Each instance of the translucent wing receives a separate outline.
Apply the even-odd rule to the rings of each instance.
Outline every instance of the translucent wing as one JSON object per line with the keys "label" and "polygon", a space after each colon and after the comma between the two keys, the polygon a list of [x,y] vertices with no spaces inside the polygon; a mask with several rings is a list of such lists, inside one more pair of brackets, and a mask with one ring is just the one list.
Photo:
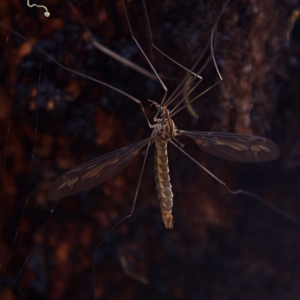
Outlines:
{"label": "translucent wing", "polygon": [[248,135],[226,133],[206,132],[184,131],[178,130],[179,135],[184,135],[192,138],[203,151],[214,156],[224,159],[236,162],[256,162],[271,161],[277,159],[279,155],[279,150],[276,144],[270,140],[263,137]]}
{"label": "translucent wing", "polygon": [[48,191],[48,200],[55,200],[88,190],[104,182],[115,174],[119,172],[129,165],[141,149],[141,148],[156,137],[149,137],[149,138],[133,144],[87,162],[68,172],[56,180],[52,185]]}

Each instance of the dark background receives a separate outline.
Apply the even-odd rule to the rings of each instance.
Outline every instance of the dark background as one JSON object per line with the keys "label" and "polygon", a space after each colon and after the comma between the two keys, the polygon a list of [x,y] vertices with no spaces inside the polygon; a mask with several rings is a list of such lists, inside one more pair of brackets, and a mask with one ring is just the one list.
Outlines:
{"label": "dark background", "polygon": [[[142,162],[142,154],[125,170],[92,191],[63,199],[56,204],[47,201],[46,192],[52,182],[65,172],[88,160],[148,137],[151,132],[138,105],[116,92],[64,70],[16,35],[1,26],[0,98],[1,146],[1,238],[0,242],[1,299],[94,299],[94,290],[99,299],[300,299],[300,235],[299,226],[252,199],[243,195],[234,196],[173,147],[169,147],[169,157],[174,197],[174,230],[166,230],[161,219],[153,176],[153,149],[150,153],[133,216],[123,222],[111,233],[111,228],[130,212]],[[215,56],[224,81],[192,105],[200,118],[193,118],[186,109],[174,117],[178,129],[229,132],[262,135],[272,139],[280,147],[281,157],[275,162],[255,164],[241,164],[226,162],[203,154],[192,140],[183,139],[184,149],[233,189],[242,188],[261,196],[266,202],[299,220],[299,166],[300,162],[299,73],[300,46],[298,13],[299,1],[278,1],[268,0],[236,1],[232,0],[219,23]],[[45,1],[52,16],[46,20],[43,9],[27,8],[25,1],[1,1],[0,8],[1,23],[15,30],[67,67],[108,83],[142,100],[151,121],[155,112],[146,99],[161,101],[162,90],[157,82],[135,72],[96,50],[87,37],[86,28],[90,29],[97,40],[116,52],[149,70],[147,63],[131,39],[121,1]],[[146,1],[154,40],[162,50],[187,68],[191,67],[209,40],[210,33],[224,1]],[[141,1],[135,1],[136,6],[128,5],[130,22],[138,40],[171,91],[186,73],[151,49]],[[205,80],[197,92],[203,91],[218,80],[214,65],[210,62],[202,74]],[[122,261],[128,264],[127,275],[122,266]]]}

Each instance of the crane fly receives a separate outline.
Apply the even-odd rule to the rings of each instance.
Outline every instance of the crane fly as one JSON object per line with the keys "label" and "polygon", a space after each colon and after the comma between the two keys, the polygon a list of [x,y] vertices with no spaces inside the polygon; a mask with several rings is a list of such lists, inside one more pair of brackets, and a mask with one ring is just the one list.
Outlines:
{"label": "crane fly", "polygon": [[[84,298],[90,298],[86,287],[89,287],[85,280],[91,278],[82,267],[83,262],[85,267],[91,259],[92,253],[94,258],[93,265],[93,276],[94,282],[95,298],[104,298],[105,296],[98,291],[104,291],[107,284],[108,298],[118,298],[115,294],[111,295],[112,278],[108,274],[113,272],[118,275],[113,278],[118,278],[116,284],[120,283],[120,264],[124,273],[128,276],[137,280],[141,283],[147,283],[150,285],[143,291],[150,292],[149,287],[157,289],[162,286],[165,292],[160,298],[167,296],[172,298],[205,298],[204,294],[210,294],[214,289],[207,285],[208,281],[203,281],[207,274],[217,274],[216,278],[209,276],[209,280],[214,285],[215,282],[225,284],[225,290],[228,286],[228,276],[234,269],[234,273],[242,276],[244,273],[256,275],[253,271],[253,265],[260,266],[266,266],[265,272],[269,272],[270,265],[278,274],[282,272],[282,263],[278,265],[278,269],[273,268],[274,258],[274,248],[279,249],[281,252],[282,247],[274,247],[277,241],[281,240],[283,245],[294,245],[295,236],[290,232],[285,230],[279,235],[277,227],[272,227],[272,232],[274,235],[274,244],[268,243],[267,249],[272,249],[265,254],[265,250],[261,247],[266,245],[264,241],[269,240],[270,227],[271,221],[246,210],[246,214],[242,218],[242,225],[238,218],[236,223],[232,224],[231,233],[234,229],[234,237],[238,237],[233,245],[233,235],[223,231],[225,227],[220,228],[220,222],[224,226],[226,221],[224,217],[216,214],[212,215],[204,205],[208,202],[214,204],[213,191],[208,191],[209,195],[201,192],[201,201],[198,201],[197,193],[193,195],[195,190],[200,190],[199,186],[195,188],[195,181],[190,181],[194,186],[190,186],[184,191],[193,197],[186,197],[188,205],[185,205],[185,209],[194,209],[193,213],[189,215],[190,220],[185,224],[189,226],[196,221],[196,226],[193,226],[197,234],[201,234],[201,219],[205,227],[210,223],[217,224],[217,228],[207,228],[206,239],[207,242],[203,243],[203,239],[191,243],[190,233],[196,234],[189,227],[187,232],[183,232],[180,219],[175,215],[174,225],[179,230],[160,230],[165,228],[159,216],[158,223],[152,221],[150,227],[146,226],[149,213],[147,213],[147,218],[137,226],[129,223],[125,224],[123,228],[120,228],[121,238],[119,234],[115,236],[107,235],[107,230],[116,227],[111,225],[116,223],[116,210],[115,205],[112,210],[110,204],[116,205],[115,201],[111,202],[107,201],[97,201],[97,207],[93,206],[92,211],[87,211],[89,214],[85,216],[87,210],[91,210],[92,199],[88,201],[76,203],[69,201],[65,202],[64,205],[72,205],[72,210],[70,215],[69,208],[62,207],[62,215],[53,213],[53,208],[49,213],[49,217],[45,219],[45,207],[44,205],[37,215],[37,202],[33,203],[34,211],[26,200],[24,207],[30,214],[19,217],[18,211],[15,215],[18,219],[20,224],[16,230],[12,223],[8,223],[7,229],[3,230],[5,235],[11,232],[14,234],[14,239],[12,244],[10,236],[7,244],[10,250],[9,256],[5,255],[5,249],[4,247],[3,258],[7,257],[6,264],[2,269],[2,280],[5,286],[7,281],[10,286],[21,291],[24,296],[28,289],[22,283],[26,279],[28,288],[38,286],[38,292],[41,293],[41,285],[39,281],[49,274],[50,281],[46,285],[45,297],[53,297],[50,291],[63,290],[62,288],[56,289],[57,275],[64,274],[65,291],[69,290],[74,287],[77,289],[84,288]],[[174,97],[166,98],[161,101],[154,97],[148,97],[153,100],[152,105],[157,113],[156,119],[151,118],[150,133],[148,138],[140,141],[132,144],[123,145],[119,149],[108,154],[94,159],[85,163],[72,170],[61,177],[48,189],[49,185],[49,178],[54,173],[52,165],[49,161],[56,158],[62,169],[70,159],[68,156],[67,161],[62,154],[70,144],[68,134],[71,132],[62,129],[64,125],[69,125],[70,114],[67,114],[67,120],[53,123],[63,133],[63,137],[54,139],[53,129],[46,133],[53,138],[51,158],[47,156],[47,160],[40,160],[38,168],[30,167],[30,171],[34,170],[43,171],[43,184],[36,198],[33,199],[33,194],[29,195],[31,201],[36,199],[40,200],[44,194],[45,190],[48,191],[49,199],[55,200],[91,189],[97,185],[102,183],[127,167],[132,170],[132,166],[143,150],[146,155],[150,147],[155,149],[155,182],[158,195],[161,199],[162,213],[167,228],[171,228],[173,224],[172,210],[173,194],[175,195],[175,213],[179,206],[175,184],[170,180],[167,151],[167,144],[174,143],[170,147],[177,147],[178,151],[189,150],[187,146],[183,149],[177,140],[186,139],[192,139],[191,143],[196,143],[196,149],[201,153],[203,151],[211,155],[224,159],[236,162],[257,162],[266,161],[274,159],[278,156],[278,149],[274,143],[262,137],[243,135],[228,133],[206,132],[192,131],[187,131],[182,129],[190,129],[183,125],[174,118],[175,114],[186,104],[189,105],[194,100],[190,91],[196,86],[195,81],[201,82],[199,74],[203,75],[201,71],[197,71],[193,68],[188,72],[188,76],[191,80],[185,80],[177,90],[178,95],[183,95],[181,100],[184,100],[179,107],[174,108],[175,104]],[[140,175],[136,189],[136,193],[131,199],[131,206],[133,211],[137,197],[142,176]],[[216,44],[215,29],[209,42],[212,56],[214,55],[214,48]],[[86,235],[85,227],[91,228],[91,234],[93,237],[89,245],[88,240],[89,236],[83,240],[80,238]],[[42,224],[42,231],[39,235],[39,239],[32,235],[36,230],[38,224]],[[254,232],[245,230],[245,223],[257,226]],[[102,243],[103,236],[109,237],[107,246],[102,247]],[[66,299],[67,292],[62,292],[55,298]],[[42,117],[38,114],[35,119],[36,123],[44,119],[48,122],[50,120]],[[56,101],[53,105],[58,106],[58,110],[48,110],[52,115],[56,114],[60,109]],[[239,256],[248,258],[242,261],[233,260],[232,252],[239,260]],[[215,238],[220,229],[222,229],[222,237],[216,242]],[[37,259],[41,266],[34,270],[32,267]],[[28,227],[28,222],[31,226],[32,230],[26,232],[26,228],[20,226],[24,224]],[[63,264],[58,256],[61,252],[65,253]],[[109,192],[105,187],[102,193],[110,198]],[[118,251],[118,261],[115,257],[115,249],[125,249],[122,251]],[[143,173],[143,169],[146,162],[146,156],[145,154],[143,167],[141,171],[133,170],[133,172],[139,172]],[[77,150],[75,143],[71,148],[69,153],[73,156],[73,149]],[[262,223],[266,219],[267,231],[265,234],[264,228]],[[7,218],[10,222],[12,218],[9,209],[7,213]],[[199,162],[190,157],[199,167],[204,168]],[[245,285],[243,281],[238,281],[236,286]],[[77,104],[71,102],[68,108],[73,108]],[[157,231],[153,235],[149,234],[149,229]],[[238,273],[237,265],[242,267],[241,273]],[[225,184],[210,173],[220,184]],[[222,253],[229,253],[229,258],[224,257]],[[49,271],[48,261],[51,262],[51,274]],[[34,124],[33,128],[38,132],[38,125]],[[286,240],[285,236],[291,236],[293,240]],[[38,150],[38,146],[33,145],[33,151]],[[55,203],[47,203],[44,196],[45,205],[51,205]],[[28,243],[23,241],[34,241],[34,245]],[[285,274],[289,274],[288,263]],[[37,90],[43,92],[42,85]],[[76,98],[76,102],[80,102],[82,98]],[[247,179],[252,178],[247,171]],[[250,218],[250,222],[246,222],[246,216]],[[77,249],[85,251],[77,254]],[[76,284],[78,276],[81,284]],[[104,282],[103,278],[108,278],[108,283]],[[127,277],[125,283],[127,289],[128,283],[128,279]],[[21,149],[17,149],[20,154],[24,153]],[[124,247],[123,243],[130,245],[130,247]],[[70,275],[63,272],[66,268]],[[47,99],[51,98],[51,93],[47,95]],[[79,216],[80,221],[73,222]],[[251,254],[255,256],[255,260],[251,259]],[[245,277],[248,285],[249,276]],[[216,263],[210,264],[213,258]],[[184,163],[188,163],[188,159],[184,159]],[[160,242],[160,234],[164,239]],[[157,271],[153,274],[153,266]],[[207,184],[205,177],[202,182]],[[42,73],[38,70],[39,78]],[[94,104],[91,111],[95,111]],[[225,199],[221,197],[223,205]],[[232,294],[236,295],[236,288]],[[79,143],[83,141],[80,136]],[[76,271],[73,267],[75,261]],[[50,168],[51,175],[47,172]],[[96,196],[96,198],[101,197],[101,194]],[[19,209],[19,204],[14,206]],[[260,269],[262,274],[265,269]],[[171,173],[171,179],[175,180]],[[230,210],[226,209],[226,215]],[[51,223],[47,222],[51,217]],[[124,228],[131,231],[123,231]],[[224,276],[225,280],[219,280]],[[72,281],[72,285],[66,286]],[[121,289],[121,293],[127,293]],[[91,134],[90,139],[95,137]],[[141,239],[142,235],[147,238]],[[212,61],[214,64],[214,57],[212,57]],[[118,266],[114,265],[116,260]],[[253,289],[255,292],[255,281]],[[212,241],[214,244],[207,244]],[[278,252],[279,257],[283,256]],[[77,114],[75,120],[78,121]],[[46,169],[40,167],[44,165]],[[153,176],[149,176],[151,181]],[[173,191],[172,190],[171,181],[173,185]],[[257,253],[259,253],[259,258],[257,258]],[[82,269],[85,273],[80,273]],[[39,101],[36,99],[37,106]],[[103,208],[107,205],[108,209]],[[209,264],[213,266],[208,268]],[[100,239],[101,243],[98,248]],[[212,298],[215,296],[214,291]],[[77,57],[78,61],[82,61]],[[69,73],[67,77],[71,77]],[[86,119],[86,115],[82,118]],[[254,184],[258,184],[256,180]],[[253,194],[249,196],[253,198]],[[82,198],[86,198],[84,194]],[[252,201],[250,204],[252,209]],[[258,220],[259,222],[251,222]],[[43,241],[40,243],[41,237]],[[191,269],[190,263],[193,265]],[[76,295],[80,295],[78,291]],[[43,273],[40,273],[40,268]],[[173,290],[173,285],[176,291]],[[64,161],[60,159],[63,157]],[[244,209],[244,202],[242,206]],[[56,219],[58,216],[58,223]],[[81,227],[83,230],[81,234]],[[69,250],[65,248],[68,246]],[[215,251],[217,247],[219,250]]]}
{"label": "crane fly", "polygon": [[[137,155],[143,147],[147,147],[143,165],[131,212],[132,216],[149,148],[153,144],[155,144],[155,161],[154,165],[155,181],[157,196],[160,202],[161,213],[165,227],[170,229],[173,228],[173,218],[172,214],[173,200],[173,195],[169,172],[167,145],[169,142],[176,147],[194,161],[219,182],[224,185],[226,184],[210,172],[203,166],[192,158],[182,149],[182,145],[177,141],[176,137],[186,136],[194,140],[201,150],[211,155],[227,160],[246,163],[271,161],[277,159],[279,155],[278,147],[270,140],[259,136],[217,132],[186,131],[177,129],[172,117],[188,104],[183,102],[203,79],[198,72],[194,73],[194,70],[189,70],[174,61],[154,45],[151,34],[150,35],[152,46],[163,55],[174,62],[188,72],[188,76],[192,75],[198,82],[194,84],[194,88],[190,88],[190,81],[188,82],[189,90],[174,108],[170,111],[169,106],[177,97],[181,93],[173,94],[167,98],[168,90],[167,88],[135,38],[130,24],[125,5],[123,0],[124,10],[128,25],[133,39],[140,50],[148,62],[164,90],[164,95],[160,103],[150,100],[157,110],[153,124],[151,124],[140,101],[130,96],[131,100],[137,102],[141,107],[149,126],[152,130],[151,136],[143,140],[100,157],[94,159],[81,165],[58,178],[52,185],[48,191],[48,199],[53,201],[58,199],[89,190],[107,180],[115,174],[121,171],[129,165]],[[215,44],[214,39],[217,24],[225,9],[229,1],[227,1],[217,19],[211,33],[209,44],[211,54],[211,58],[219,78],[219,81],[188,102],[190,103],[194,101],[214,87],[222,81],[222,77],[218,69],[216,61],[213,53]],[[177,87],[176,91],[184,92],[187,87],[184,81]],[[146,15],[150,27],[147,13]],[[123,94],[124,92],[117,90]]]}
{"label": "crane fly", "polygon": [[271,140],[258,136],[212,132],[183,131],[176,128],[174,121],[170,118],[168,109],[157,104],[161,111],[160,118],[154,119],[153,131],[150,137],[141,141],[90,161],[68,172],[56,180],[50,188],[48,192],[48,196],[49,200],[55,200],[85,191],[87,191],[105,181],[128,166],[144,146],[149,145],[153,142],[155,143],[155,178],[157,195],[160,202],[162,217],[166,228],[173,228],[173,219],[172,214],[173,198],[172,187],[170,181],[168,162],[167,143],[169,142],[178,147],[172,140],[177,136],[185,135],[193,139],[202,150],[207,153],[217,157],[236,162],[260,162],[269,161],[277,159],[279,154],[278,147]]}

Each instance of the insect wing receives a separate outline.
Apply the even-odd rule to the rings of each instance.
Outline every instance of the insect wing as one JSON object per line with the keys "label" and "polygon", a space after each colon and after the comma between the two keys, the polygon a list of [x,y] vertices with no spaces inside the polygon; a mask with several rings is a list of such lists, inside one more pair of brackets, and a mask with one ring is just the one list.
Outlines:
{"label": "insect wing", "polygon": [[154,138],[152,137],[141,141],[115,151],[87,162],[68,172],[56,180],[48,190],[48,200],[55,200],[88,190],[104,182],[108,179],[128,166],[132,161],[141,149],[144,146]]}
{"label": "insect wing", "polygon": [[207,132],[185,131],[178,131],[179,135],[184,135],[192,138],[203,151],[211,155],[224,159],[236,162],[256,162],[271,161],[277,159],[279,155],[279,150],[276,144],[270,140],[263,137],[248,135],[225,133]]}

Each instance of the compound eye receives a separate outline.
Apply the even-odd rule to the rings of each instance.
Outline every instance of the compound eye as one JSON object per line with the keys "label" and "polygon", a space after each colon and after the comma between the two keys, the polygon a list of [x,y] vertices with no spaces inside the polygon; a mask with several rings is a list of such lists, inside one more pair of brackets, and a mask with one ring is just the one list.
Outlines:
{"label": "compound eye", "polygon": [[165,114],[164,113],[164,109],[160,108],[159,113],[161,115]]}

